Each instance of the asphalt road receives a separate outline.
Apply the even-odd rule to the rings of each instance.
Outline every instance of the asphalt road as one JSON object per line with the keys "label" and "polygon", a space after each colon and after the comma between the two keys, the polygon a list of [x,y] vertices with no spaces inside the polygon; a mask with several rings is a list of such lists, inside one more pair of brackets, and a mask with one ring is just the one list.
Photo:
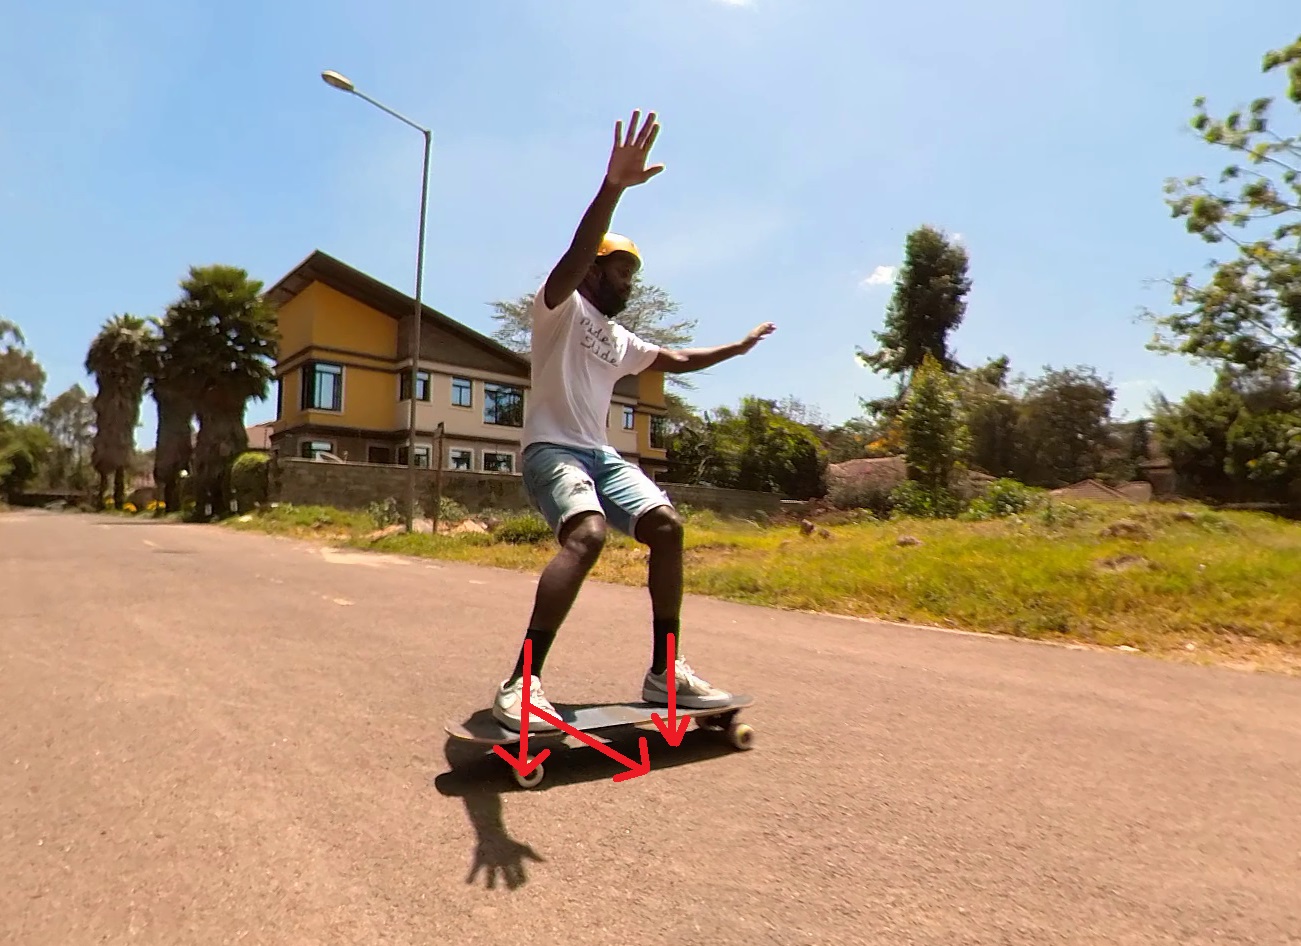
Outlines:
{"label": "asphalt road", "polygon": [[[1301,681],[1092,651],[779,612],[689,598],[683,632],[687,656],[709,678],[759,699],[745,714],[758,733],[750,753],[693,729],[676,750],[652,732],[650,774],[616,785],[618,767],[589,747],[556,753],[542,789],[517,789],[500,760],[449,750],[442,724],[482,707],[513,661],[533,594],[533,576],[451,564],[328,552],[312,545],[197,526],[15,510],[0,516],[0,942],[30,946],[94,944],[710,944],[1160,944],[1301,944]],[[559,703],[636,698],[649,651],[648,602],[643,590],[588,585],[547,664],[548,695]]]}

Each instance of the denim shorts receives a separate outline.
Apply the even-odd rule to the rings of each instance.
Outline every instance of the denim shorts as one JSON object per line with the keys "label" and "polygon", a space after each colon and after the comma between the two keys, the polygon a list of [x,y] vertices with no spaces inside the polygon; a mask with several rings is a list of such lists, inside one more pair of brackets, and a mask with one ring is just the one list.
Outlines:
{"label": "denim shorts", "polygon": [[671,500],[638,466],[627,461],[614,448],[589,449],[546,443],[534,443],[523,451],[523,480],[529,498],[558,537],[565,522],[581,512],[600,512],[613,527],[634,538],[638,520],[647,512],[658,507],[672,505]]}

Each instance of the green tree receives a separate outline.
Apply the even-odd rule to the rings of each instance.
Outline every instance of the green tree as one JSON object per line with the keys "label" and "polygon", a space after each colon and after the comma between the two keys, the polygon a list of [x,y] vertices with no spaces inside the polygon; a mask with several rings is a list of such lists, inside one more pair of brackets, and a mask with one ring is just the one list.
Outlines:
{"label": "green tree", "polygon": [[97,391],[93,404],[96,417],[96,429],[92,444],[91,464],[99,475],[96,505],[105,492],[108,479],[112,475],[115,507],[120,509],[125,502],[125,476],[134,452],[134,431],[139,421],[139,410],[143,395],[149,355],[154,343],[146,320],[128,314],[113,317],[105,323],[89,347],[84,367],[97,381]]}
{"label": "green tree", "polygon": [[[698,319],[675,319],[681,307],[665,289],[644,281],[639,273],[634,279],[628,306],[614,319],[627,330],[652,343],[668,348],[689,347]],[[511,300],[498,300],[490,304],[494,312],[492,317],[497,325],[491,336],[506,347],[521,353],[529,352],[531,337],[531,320],[528,313],[534,297],[530,293]],[[694,381],[682,374],[665,374],[666,385],[683,390],[694,389]]]}
{"label": "green tree", "polygon": [[967,297],[972,285],[968,275],[968,255],[965,248],[936,228],[922,225],[906,238],[904,258],[881,331],[872,332],[879,345],[873,352],[858,348],[856,354],[859,362],[875,372],[899,379],[896,396],[863,403],[872,414],[894,415],[902,405],[910,379],[921,367],[926,357],[934,358],[944,372],[956,372],[960,367],[949,347],[948,338],[964,319]]}
{"label": "green tree", "polygon": [[0,495],[12,501],[37,477],[51,450],[53,443],[49,433],[35,423],[13,424],[6,423],[0,431]]}
{"label": "green tree", "polygon": [[1286,69],[1288,106],[1281,126],[1269,115],[1275,101],[1268,97],[1254,100],[1246,111],[1236,110],[1219,120],[1208,113],[1204,96],[1195,99],[1192,125],[1207,144],[1227,150],[1236,157],[1220,174],[1218,185],[1233,185],[1231,190],[1216,189],[1201,175],[1166,182],[1167,203],[1175,219],[1184,219],[1186,230],[1210,244],[1231,243],[1236,249],[1236,256],[1212,265],[1210,279],[1198,285],[1189,273],[1172,280],[1175,314],[1145,313],[1158,329],[1148,348],[1167,353],[1178,353],[1215,364],[1255,370],[1284,370],[1296,382],[1301,376],[1301,126],[1295,106],[1301,106],[1301,36],[1294,42],[1264,55],[1262,66],[1265,73]]}
{"label": "green tree", "polygon": [[828,462],[834,464],[868,456],[871,451],[871,444],[878,439],[878,426],[864,417],[856,417],[822,432],[821,437],[828,456]]}
{"label": "green tree", "polygon": [[86,489],[91,485],[87,474],[96,418],[90,397],[79,384],[75,384],[46,404],[41,413],[40,425],[50,434],[52,441],[48,470],[50,486]]}
{"label": "green tree", "polygon": [[1176,404],[1162,397],[1155,398],[1153,425],[1157,440],[1172,463],[1182,493],[1211,502],[1295,502],[1294,492],[1301,483],[1301,396],[1276,373],[1259,376],[1226,369],[1218,372],[1215,384],[1209,392],[1192,392]]}
{"label": "green tree", "polygon": [[1237,491],[1234,479],[1227,470],[1229,430],[1245,406],[1241,396],[1222,376],[1212,390],[1205,392],[1192,391],[1179,402],[1171,402],[1162,395],[1155,396],[1153,406],[1153,427],[1164,453],[1169,457],[1181,492],[1195,498],[1213,501],[1231,501]]}
{"label": "green tree", "polygon": [[1009,358],[1000,356],[979,367],[959,372],[955,377],[955,384],[968,434],[967,445],[964,460],[967,466],[999,478],[1015,477],[1019,462],[1017,431],[1020,408],[1018,396],[1008,388]]}
{"label": "green tree", "polygon": [[1301,483],[1301,413],[1274,412],[1257,414],[1244,407],[1227,431],[1227,456],[1224,471],[1254,497],[1264,501],[1286,501],[1292,498],[1293,484]]}
{"label": "green tree", "polygon": [[27,346],[24,335],[15,323],[0,318],[0,423],[14,418],[19,412],[35,411],[42,402],[46,373]]}
{"label": "green tree", "polygon": [[1096,476],[1103,468],[1111,440],[1110,414],[1115,395],[1114,389],[1087,366],[1055,370],[1047,367],[1044,374],[1028,384],[1021,398],[1017,430],[1018,478],[1027,485],[1053,488]]}
{"label": "green tree", "polygon": [[177,380],[186,402],[192,405],[200,423],[192,457],[197,519],[206,518],[209,505],[218,517],[228,515],[232,494],[230,479],[232,462],[249,447],[244,418],[248,400],[267,398],[280,337],[274,307],[262,296],[262,282],[250,278],[246,270],[225,264],[190,268],[188,277],[180,282],[182,296],[169,306],[161,325],[160,359],[173,359],[156,370]]}
{"label": "green tree", "polygon": [[1152,424],[1149,418],[1141,418],[1134,425],[1131,438],[1128,456],[1131,461],[1137,465],[1151,458],[1151,434]]}
{"label": "green tree", "polygon": [[827,452],[811,429],[782,415],[776,401],[749,396],[742,399],[739,409],[719,408],[712,417],[707,414],[686,423],[669,439],[668,451],[670,481],[778,493],[796,499],[809,499],[823,494]]}
{"label": "green tree", "polygon": [[928,494],[935,497],[947,495],[955,468],[967,449],[969,435],[964,423],[955,384],[938,359],[927,352],[913,379],[901,417],[905,454],[909,479],[915,482]]}

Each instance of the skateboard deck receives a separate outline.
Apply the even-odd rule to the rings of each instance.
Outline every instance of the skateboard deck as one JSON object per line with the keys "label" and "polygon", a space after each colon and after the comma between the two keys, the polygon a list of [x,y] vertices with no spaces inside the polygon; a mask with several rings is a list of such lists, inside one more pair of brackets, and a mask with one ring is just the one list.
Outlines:
{"label": "skateboard deck", "polygon": [[[590,704],[555,704],[558,718],[578,731],[587,732],[653,723],[652,714],[667,718],[668,708],[662,705],[638,701],[622,703]],[[504,726],[494,718],[490,709],[481,709],[464,721],[447,723],[444,730],[457,739],[488,745],[507,745],[519,742],[520,733]],[[753,697],[737,694],[726,704],[708,708],[677,707],[676,713],[679,718],[694,718],[700,726],[702,718],[720,716],[730,717],[754,703]],[[562,739],[569,735],[562,730],[540,727],[545,723],[531,718],[528,733],[529,740]]]}
{"label": "skateboard deck", "polygon": [[[598,733],[603,730],[653,725],[652,714],[667,718],[668,706],[638,701],[634,702],[595,704],[554,704],[559,719],[581,733]],[[754,704],[754,697],[747,695],[735,695],[727,704],[706,708],[676,707],[676,717],[694,719],[698,728],[723,732],[736,749],[750,749],[753,739],[752,727],[734,721],[739,711]],[[520,733],[502,725],[487,708],[479,710],[465,720],[446,722],[445,731],[453,738],[477,744],[506,746],[520,743]],[[531,718],[528,733],[529,744],[556,742],[574,738],[563,730],[538,727],[539,720]],[[539,765],[532,777],[522,778],[515,773],[517,783],[529,789],[541,782],[543,767]]]}

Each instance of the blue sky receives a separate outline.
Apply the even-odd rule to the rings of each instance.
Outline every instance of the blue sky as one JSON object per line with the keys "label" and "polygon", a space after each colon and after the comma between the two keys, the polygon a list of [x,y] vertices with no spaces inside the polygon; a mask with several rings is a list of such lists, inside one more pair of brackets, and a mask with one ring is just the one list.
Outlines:
{"label": "blue sky", "polygon": [[[1157,388],[1172,397],[1209,383],[1208,369],[1143,349],[1152,331],[1134,318],[1141,305],[1166,306],[1168,290],[1149,281],[1200,267],[1212,252],[1170,218],[1161,198],[1166,176],[1218,172],[1224,160],[1187,131],[1192,98],[1205,93],[1218,111],[1282,88],[1259,73],[1261,54],[1296,37],[1294,0],[1257,0],[1251,8],[1209,0],[998,0],[889,5],[852,0],[662,0],[634,5],[578,0],[481,0],[460,4],[389,0],[368,9],[356,2],[151,2],[34,4],[0,0],[0,273],[0,316],[18,322],[48,373],[48,397],[81,381],[86,345],[113,313],[158,314],[191,264],[238,264],[269,285],[316,247],[408,292],[413,291],[421,144],[418,134],[366,103],[325,86],[319,72],[335,68],[372,96],[432,127],[435,134],[426,260],[426,300],[477,330],[492,331],[490,301],[531,291],[566,245],[604,170],[614,122],[637,108],[658,110],[664,127],[654,153],[667,172],[625,196],[614,223],[643,247],[647,279],[666,288],[699,323],[696,345],[724,343],[771,319],[779,331],[751,354],[698,376],[697,407],[733,404],[743,395],[796,396],[839,423],[889,387],[852,358],[880,324],[891,287],[868,277],[898,263],[906,232],[925,222],[961,235],[972,256],[973,294],[954,345],[968,363],[1007,353],[1015,373],[1088,363],[1119,386],[1118,414],[1137,415]],[[137,444],[152,448],[155,418],[147,400]],[[249,404],[249,424],[274,417],[274,399]]]}

